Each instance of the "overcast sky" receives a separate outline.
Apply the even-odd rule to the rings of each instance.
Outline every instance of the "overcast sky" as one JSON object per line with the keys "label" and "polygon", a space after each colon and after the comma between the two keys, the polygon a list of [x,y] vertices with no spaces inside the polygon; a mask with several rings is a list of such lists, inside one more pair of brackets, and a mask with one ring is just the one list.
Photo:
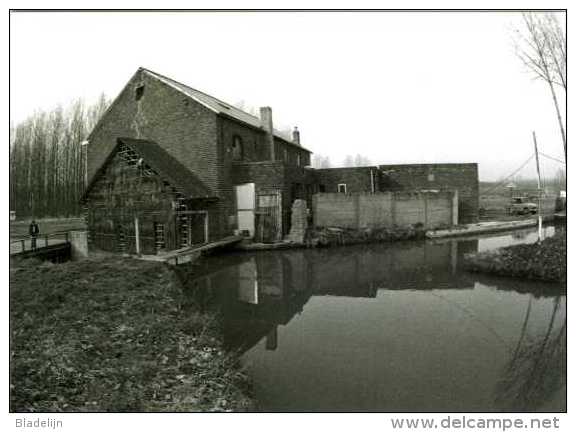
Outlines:
{"label": "overcast sky", "polygon": [[[337,166],[347,154],[361,153],[375,163],[479,162],[481,180],[493,180],[510,173],[534,151],[530,133],[535,129],[542,152],[562,158],[563,146],[547,84],[534,80],[515,55],[511,30],[522,25],[519,13],[153,13],[17,13],[11,15],[11,120],[17,123],[38,109],[48,109],[80,97],[93,102],[102,91],[114,98],[140,65],[163,74],[231,103],[243,101],[251,107],[272,106],[276,126],[299,126],[302,144],[316,153],[328,155]],[[561,165],[545,160],[545,171],[551,176]],[[521,173],[528,177],[536,173],[532,164]]]}

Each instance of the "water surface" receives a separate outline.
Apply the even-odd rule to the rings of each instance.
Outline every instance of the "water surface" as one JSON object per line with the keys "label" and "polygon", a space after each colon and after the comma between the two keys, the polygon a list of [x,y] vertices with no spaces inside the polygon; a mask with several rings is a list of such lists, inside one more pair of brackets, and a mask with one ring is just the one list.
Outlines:
{"label": "water surface", "polygon": [[[534,242],[537,233],[532,229],[469,239],[398,243],[325,249],[243,253],[209,258],[196,268],[188,286],[191,297],[201,306],[218,305],[222,312],[226,345],[242,353],[241,359],[253,381],[255,396],[263,411],[384,411],[393,412],[480,411],[564,411],[566,407],[566,302],[562,287],[507,278],[489,277],[462,271],[461,264],[464,254],[512,244]],[[552,236],[554,227],[547,227],[544,234]]]}

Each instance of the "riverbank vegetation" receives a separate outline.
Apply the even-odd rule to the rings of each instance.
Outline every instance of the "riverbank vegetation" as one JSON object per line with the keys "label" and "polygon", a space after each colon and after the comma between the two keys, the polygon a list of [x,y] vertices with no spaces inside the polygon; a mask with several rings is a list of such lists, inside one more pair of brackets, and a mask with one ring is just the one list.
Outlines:
{"label": "riverbank vegetation", "polygon": [[421,239],[425,237],[425,231],[421,223],[406,227],[397,227],[373,229],[365,229],[329,228],[316,228],[311,230],[309,234],[309,246],[316,247],[326,247],[367,243],[407,240]]}
{"label": "riverbank vegetation", "polygon": [[200,312],[187,303],[181,287],[173,272],[163,264],[129,259],[104,258],[61,264],[42,263],[30,260],[10,263],[10,317],[11,357],[10,409],[17,412],[102,411],[112,412],[135,411],[245,411],[254,409],[247,379],[240,370],[237,356],[224,350],[221,341],[218,316],[209,312]]}
{"label": "riverbank vegetation", "polygon": [[471,271],[489,273],[526,279],[565,283],[567,271],[566,250],[566,233],[562,230],[552,237],[546,239],[539,243],[515,245],[502,248],[496,250],[478,253],[467,257],[465,264],[465,268]]}

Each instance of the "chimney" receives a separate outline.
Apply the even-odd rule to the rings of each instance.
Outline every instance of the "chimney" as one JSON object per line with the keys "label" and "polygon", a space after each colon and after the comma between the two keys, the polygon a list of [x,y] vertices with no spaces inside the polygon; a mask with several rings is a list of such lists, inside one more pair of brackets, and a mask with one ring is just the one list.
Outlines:
{"label": "chimney", "polygon": [[275,160],[274,135],[273,129],[272,110],[270,107],[260,107],[260,113],[261,127],[265,130],[266,134],[266,142],[270,149],[270,160]]}
{"label": "chimney", "polygon": [[293,131],[292,134],[292,139],[293,143],[300,146],[300,133],[297,127],[295,126]]}

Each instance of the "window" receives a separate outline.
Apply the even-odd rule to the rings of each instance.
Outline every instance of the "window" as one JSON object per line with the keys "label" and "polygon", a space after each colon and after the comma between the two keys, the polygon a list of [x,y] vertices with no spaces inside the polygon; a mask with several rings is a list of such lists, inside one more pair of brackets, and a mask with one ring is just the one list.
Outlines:
{"label": "window", "polygon": [[136,87],[135,94],[135,100],[138,101],[141,99],[144,93],[144,89],[145,89],[144,85],[139,85],[141,86]]}
{"label": "window", "polygon": [[300,153],[297,153],[296,162],[297,162],[297,166],[301,166],[301,157]]}
{"label": "window", "polygon": [[433,182],[435,179],[435,177],[433,173],[429,173],[428,176],[428,180],[429,182]]}
{"label": "window", "polygon": [[319,187],[319,192],[322,193],[326,192],[326,188],[325,185],[321,184],[317,187]]}
{"label": "window", "polygon": [[283,153],[283,160],[286,162],[288,162],[288,149],[285,147],[284,146]]}
{"label": "window", "polygon": [[243,148],[242,139],[240,136],[236,135],[233,137],[232,146],[232,159],[236,161],[242,160],[243,158]]}
{"label": "window", "polygon": [[338,184],[338,193],[347,193],[347,185],[345,184]]}

